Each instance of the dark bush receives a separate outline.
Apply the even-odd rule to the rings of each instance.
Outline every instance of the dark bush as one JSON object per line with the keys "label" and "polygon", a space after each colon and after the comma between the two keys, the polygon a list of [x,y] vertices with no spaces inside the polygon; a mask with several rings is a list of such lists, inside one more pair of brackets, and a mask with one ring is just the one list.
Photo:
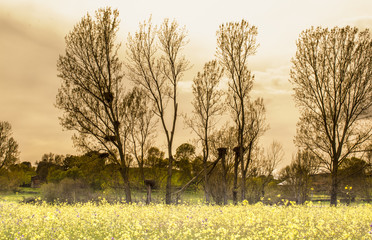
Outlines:
{"label": "dark bush", "polygon": [[54,201],[61,202],[73,203],[80,202],[86,202],[97,199],[97,196],[91,188],[85,183],[79,180],[75,180],[67,178],[58,183],[50,183],[42,185],[41,190],[42,195],[43,199],[47,202],[56,202]]}

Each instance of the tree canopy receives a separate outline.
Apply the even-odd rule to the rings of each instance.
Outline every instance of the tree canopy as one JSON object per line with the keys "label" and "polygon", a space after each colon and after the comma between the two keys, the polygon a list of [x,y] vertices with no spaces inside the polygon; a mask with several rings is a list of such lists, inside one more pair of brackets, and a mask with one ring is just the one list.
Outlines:
{"label": "tree canopy", "polygon": [[370,118],[366,118],[368,111],[372,106],[372,41],[368,30],[360,31],[356,28],[346,27],[342,28],[336,27],[332,29],[317,27],[313,27],[302,32],[297,42],[297,51],[295,56],[292,60],[290,79],[294,87],[294,97],[301,114],[295,141],[298,145],[311,150],[332,173],[332,185],[331,204],[337,204],[337,171],[342,161],[352,154],[362,150],[362,146],[372,137],[372,127]]}
{"label": "tree canopy", "polygon": [[0,169],[5,168],[13,164],[18,161],[19,155],[18,144],[12,136],[12,132],[10,123],[5,121],[0,121]]}

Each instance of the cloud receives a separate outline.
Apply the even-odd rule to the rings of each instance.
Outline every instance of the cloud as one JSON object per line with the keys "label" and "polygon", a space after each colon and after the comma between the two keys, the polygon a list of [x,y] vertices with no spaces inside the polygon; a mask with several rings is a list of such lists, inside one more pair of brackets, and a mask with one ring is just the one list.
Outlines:
{"label": "cloud", "polygon": [[178,88],[184,93],[192,93],[192,86],[193,82],[191,81],[180,81],[178,84]]}
{"label": "cloud", "polygon": [[264,95],[270,97],[278,95],[291,95],[291,86],[289,82],[289,69],[290,69],[289,65],[285,65],[274,68],[269,68],[262,71],[252,71],[255,76],[255,80],[252,93],[255,95]]}
{"label": "cloud", "polygon": [[293,139],[296,133],[296,125],[299,114],[295,106],[292,95],[292,86],[289,81],[289,73],[290,67],[289,62],[276,67],[262,68],[252,72],[255,76],[255,80],[252,92],[252,98],[263,97],[266,108],[266,118],[267,122],[270,126],[270,128],[262,138],[261,143],[264,147],[268,146],[273,140],[279,141],[283,146],[285,154],[285,159],[281,165],[282,166],[289,164],[292,155],[296,150],[293,143]]}
{"label": "cloud", "polygon": [[0,121],[8,121],[12,124],[14,135],[20,146],[21,154],[21,160],[34,162],[39,159],[43,153],[47,152],[64,153],[74,153],[70,139],[71,133],[63,133],[58,121],[59,112],[53,105],[55,101],[55,96],[60,83],[57,77],[56,63],[58,56],[63,50],[64,34],[58,32],[58,24],[53,25],[50,21],[40,22],[21,8],[16,12],[11,9],[7,11],[3,9],[0,11],[5,14],[0,14],[0,95],[0,107],[1,117]]}

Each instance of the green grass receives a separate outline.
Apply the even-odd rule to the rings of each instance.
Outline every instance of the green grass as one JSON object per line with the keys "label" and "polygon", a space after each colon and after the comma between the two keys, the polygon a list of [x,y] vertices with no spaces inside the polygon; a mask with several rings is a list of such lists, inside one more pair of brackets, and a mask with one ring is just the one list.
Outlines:
{"label": "green grass", "polygon": [[[203,202],[204,198],[204,192],[200,191],[186,191],[181,194],[181,195],[178,202],[184,204],[197,204]],[[160,204],[165,203],[165,191],[163,190],[153,190],[151,196],[151,202],[156,204]],[[123,199],[125,198],[125,194],[123,190],[115,191],[114,191],[107,190],[103,191],[103,196],[106,196],[108,200],[109,199]],[[132,190],[132,200],[135,202],[144,202],[146,201],[147,193],[145,190]],[[171,197],[174,199],[177,197],[173,196]]]}
{"label": "green grass", "polygon": [[[0,192],[0,201],[15,202],[21,202],[27,199],[33,199],[42,198],[41,188],[18,187],[16,191]],[[178,203],[183,204],[199,204],[204,202],[204,191],[184,191],[180,197]],[[110,199],[114,201],[121,200],[125,200],[125,194],[123,190],[116,191],[110,190],[106,190],[101,192],[102,197],[104,197],[109,200]],[[311,200],[314,205],[323,206],[329,206],[329,196],[325,195],[318,194],[314,194]],[[152,203],[157,204],[165,204],[165,190],[152,190]],[[146,190],[132,190],[132,200],[135,202],[146,202]],[[357,201],[350,204],[351,206],[355,206],[363,203],[365,203],[361,201]],[[340,198],[338,199],[343,203],[346,203]],[[228,202],[231,203],[232,199]]]}
{"label": "green grass", "polygon": [[0,200],[7,201],[15,202],[19,202],[29,198],[36,198],[41,197],[41,190],[38,188],[20,187],[15,191],[1,192],[0,195]]}
{"label": "green grass", "polygon": [[[35,198],[42,198],[41,188],[18,187],[15,191],[0,192],[0,200],[4,201],[13,202],[20,202],[26,199]],[[204,193],[200,191],[184,191],[179,200],[179,203],[196,204],[202,202],[204,198]],[[124,199],[125,195],[124,191],[105,190],[101,192],[103,196],[105,196],[109,199]],[[165,203],[165,192],[162,190],[153,190],[151,195],[153,203]],[[146,191],[136,190],[132,190],[132,198],[134,202],[145,202],[146,198]]]}

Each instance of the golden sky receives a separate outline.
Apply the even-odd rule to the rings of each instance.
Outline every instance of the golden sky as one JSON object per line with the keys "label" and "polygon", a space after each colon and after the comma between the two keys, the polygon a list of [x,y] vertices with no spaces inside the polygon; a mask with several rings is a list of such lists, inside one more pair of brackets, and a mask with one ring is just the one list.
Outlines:
{"label": "golden sky", "polygon": [[[124,60],[125,45],[128,33],[136,31],[139,23],[147,19],[152,15],[153,23],[158,24],[165,18],[176,19],[180,25],[185,25],[188,31],[189,42],[184,53],[193,66],[185,76],[179,87],[181,101],[180,106],[181,113],[190,113],[192,95],[190,89],[193,77],[202,69],[204,63],[213,59],[216,47],[216,32],[220,24],[231,21],[239,21],[243,18],[258,28],[258,42],[260,46],[255,56],[250,59],[250,68],[255,75],[255,82],[252,97],[264,97],[267,110],[267,118],[270,128],[261,140],[261,145],[266,147],[274,140],[280,141],[286,153],[283,165],[289,163],[296,150],[293,142],[298,114],[292,96],[292,87],[288,81],[289,77],[290,61],[296,50],[295,42],[301,31],[314,26],[330,27],[350,25],[362,28],[372,28],[372,0],[308,0],[272,0],[268,1],[236,0],[198,0],[181,1],[171,0],[120,0],[116,1],[80,0],[48,1],[44,0],[1,0],[0,5],[0,121],[9,121],[13,128],[13,135],[20,145],[21,161],[38,161],[44,153],[69,154],[77,153],[72,146],[71,132],[62,131],[58,118],[62,113],[54,107],[56,93],[61,83],[57,76],[56,63],[59,55],[64,53],[64,37],[87,12],[92,14],[100,7],[111,6],[119,10],[121,22],[118,38],[123,44],[122,52]],[[193,137],[189,130],[184,128],[180,117],[176,134],[175,147],[184,142],[191,141]],[[155,144],[162,149],[166,143],[161,137],[163,132],[159,132],[159,139]]]}

